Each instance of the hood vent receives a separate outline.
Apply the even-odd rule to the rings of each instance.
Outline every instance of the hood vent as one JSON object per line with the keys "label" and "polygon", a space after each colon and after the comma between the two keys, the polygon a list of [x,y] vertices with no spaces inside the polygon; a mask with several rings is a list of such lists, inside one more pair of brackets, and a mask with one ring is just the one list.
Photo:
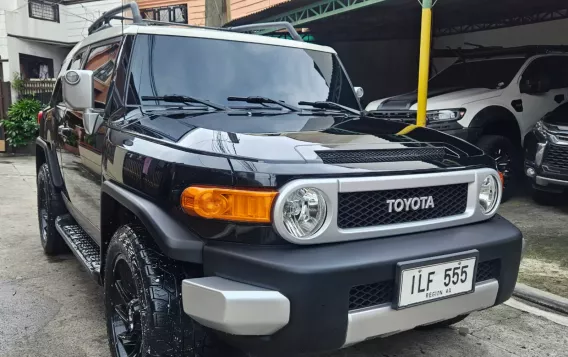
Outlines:
{"label": "hood vent", "polygon": [[366,163],[389,162],[412,161],[440,161],[444,159],[446,153],[444,148],[429,147],[427,148],[406,148],[396,149],[362,150],[316,151],[316,154],[322,159],[323,163],[330,164]]}

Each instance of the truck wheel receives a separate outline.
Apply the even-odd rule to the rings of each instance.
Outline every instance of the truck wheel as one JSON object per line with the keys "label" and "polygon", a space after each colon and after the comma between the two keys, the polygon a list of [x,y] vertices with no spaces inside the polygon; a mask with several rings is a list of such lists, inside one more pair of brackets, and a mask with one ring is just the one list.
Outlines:
{"label": "truck wheel", "polygon": [[66,213],[66,209],[62,200],[61,195],[53,185],[48,165],[45,162],[39,169],[37,179],[37,199],[38,213],[39,229],[42,247],[46,255],[54,255],[67,252],[68,248],[66,244],[55,228],[55,219],[60,215]]}
{"label": "truck wheel", "polygon": [[416,329],[421,330],[429,330],[448,327],[457,323],[463,320],[469,316],[469,314],[464,314],[466,315],[461,315],[450,319],[427,325],[417,327]]}
{"label": "truck wheel", "polygon": [[521,153],[509,139],[503,136],[497,135],[486,135],[481,137],[477,143],[477,146],[496,161],[497,169],[503,174],[504,182],[504,186],[502,200],[504,202],[513,196],[516,190],[519,180],[521,163]]}
{"label": "truck wheel", "polygon": [[218,339],[214,333],[189,318],[183,311],[181,295],[181,281],[188,275],[183,273],[181,264],[163,256],[153,244],[151,236],[141,227],[125,225],[118,229],[112,238],[107,251],[104,286],[107,329],[112,357],[150,356],[187,357],[240,356]]}

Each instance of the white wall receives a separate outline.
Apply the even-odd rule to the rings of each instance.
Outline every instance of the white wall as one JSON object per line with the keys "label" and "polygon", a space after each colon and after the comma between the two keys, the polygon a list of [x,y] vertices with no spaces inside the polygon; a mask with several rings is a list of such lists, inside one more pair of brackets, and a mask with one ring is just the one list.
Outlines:
{"label": "white wall", "polygon": [[87,31],[92,22],[101,16],[106,11],[112,8],[122,5],[122,0],[103,0],[64,6],[60,6],[60,13],[64,13],[66,17],[66,22],[67,42],[77,42],[83,39],[88,35]]}
{"label": "white wall", "polygon": [[[558,20],[493,30],[474,32],[440,37],[434,38],[433,45],[434,48],[456,47],[473,48],[465,45],[465,41],[486,46],[496,46],[511,47],[527,45],[568,45],[568,19]],[[436,59],[433,64],[440,70],[450,64],[455,60],[443,59]]]}

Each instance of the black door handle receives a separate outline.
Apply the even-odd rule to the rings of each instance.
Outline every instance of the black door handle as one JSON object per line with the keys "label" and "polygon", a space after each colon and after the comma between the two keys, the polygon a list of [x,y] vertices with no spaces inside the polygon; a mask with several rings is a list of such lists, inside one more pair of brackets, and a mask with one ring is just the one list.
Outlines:
{"label": "black door handle", "polygon": [[559,94],[554,97],[554,101],[557,103],[561,103],[563,102],[565,98],[564,94]]}

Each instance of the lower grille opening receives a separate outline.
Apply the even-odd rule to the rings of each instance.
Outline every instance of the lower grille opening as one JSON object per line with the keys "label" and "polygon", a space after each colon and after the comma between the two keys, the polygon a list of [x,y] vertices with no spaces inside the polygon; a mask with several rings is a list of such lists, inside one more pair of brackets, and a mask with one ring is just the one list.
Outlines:
{"label": "lower grille opening", "polygon": [[[392,303],[394,298],[395,284],[393,279],[389,281],[360,285],[352,287],[349,296],[349,311],[371,307],[387,303]],[[500,260],[498,259],[478,263],[477,267],[476,282],[477,283],[493,279],[498,279],[500,274]]]}
{"label": "lower grille opening", "polygon": [[477,269],[476,282],[481,282],[493,279],[498,279],[500,274],[500,260],[496,259],[489,261],[478,263]]}
{"label": "lower grille opening", "polygon": [[349,311],[378,305],[386,303],[391,303],[393,299],[394,287],[394,281],[384,281],[386,282],[375,283],[356,286],[350,289],[349,304]]}

